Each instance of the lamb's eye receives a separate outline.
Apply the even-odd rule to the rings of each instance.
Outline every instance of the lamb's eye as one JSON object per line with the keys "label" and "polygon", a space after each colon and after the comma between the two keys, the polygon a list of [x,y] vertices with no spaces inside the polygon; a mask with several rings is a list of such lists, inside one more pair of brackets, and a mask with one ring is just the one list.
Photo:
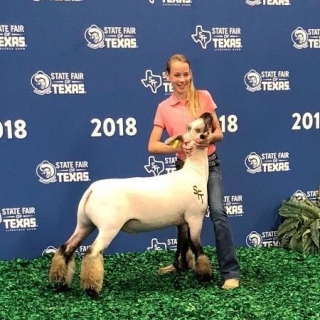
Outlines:
{"label": "lamb's eye", "polygon": [[188,125],[187,128],[187,132],[190,132],[191,130],[191,126]]}
{"label": "lamb's eye", "polygon": [[195,129],[196,133],[202,133],[200,129],[196,129],[196,131]]}

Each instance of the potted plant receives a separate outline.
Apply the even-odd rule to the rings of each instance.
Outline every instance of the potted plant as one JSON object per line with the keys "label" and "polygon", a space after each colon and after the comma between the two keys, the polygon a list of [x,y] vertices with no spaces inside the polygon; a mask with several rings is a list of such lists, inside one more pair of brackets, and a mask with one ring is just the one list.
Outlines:
{"label": "potted plant", "polygon": [[298,197],[294,195],[287,201],[282,201],[282,204],[279,210],[279,214],[282,218],[282,222],[278,228],[277,233],[279,244],[282,247],[305,253],[320,253],[320,187],[319,185],[318,195],[315,202],[310,201],[308,198],[302,196]]}

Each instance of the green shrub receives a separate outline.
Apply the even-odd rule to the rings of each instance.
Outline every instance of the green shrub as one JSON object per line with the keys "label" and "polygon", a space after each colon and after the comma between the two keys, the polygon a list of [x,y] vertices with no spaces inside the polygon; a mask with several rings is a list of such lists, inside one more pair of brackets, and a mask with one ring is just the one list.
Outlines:
{"label": "green shrub", "polygon": [[320,192],[318,192],[317,202],[312,202],[306,198],[298,199],[293,195],[288,201],[283,201],[278,213],[283,219],[282,224],[278,227],[277,236],[281,247],[288,248],[298,252],[307,253],[320,253]]}

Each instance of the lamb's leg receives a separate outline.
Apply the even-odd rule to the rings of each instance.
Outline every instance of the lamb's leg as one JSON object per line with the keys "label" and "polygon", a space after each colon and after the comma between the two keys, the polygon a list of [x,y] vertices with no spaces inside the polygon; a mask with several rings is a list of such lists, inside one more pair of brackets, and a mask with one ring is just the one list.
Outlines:
{"label": "lamb's leg", "polygon": [[108,247],[111,242],[121,229],[121,225],[119,227],[99,229],[99,233],[97,237],[94,242],[84,255],[81,267],[80,277],[81,279],[81,286],[92,299],[99,299],[99,293],[102,289],[104,274],[104,270],[103,251]]}
{"label": "lamb's leg", "polygon": [[75,252],[80,243],[96,228],[92,225],[85,227],[81,227],[78,225],[72,236],[61,246],[58,249],[55,253],[52,259],[50,268],[49,277],[50,280],[58,291],[63,291],[68,289],[71,285],[72,279],[74,274],[75,264]]}
{"label": "lamb's leg", "polygon": [[187,224],[177,226],[178,239],[177,240],[177,248],[174,259],[173,263],[163,268],[159,268],[158,273],[163,274],[171,272],[178,270],[180,271],[184,271],[190,268],[194,270],[194,257],[192,252],[189,246],[189,232]]}
{"label": "lamb's leg", "polygon": [[188,235],[189,229],[187,224],[184,224],[177,227],[178,231],[177,250],[175,256],[175,260],[173,264],[176,269],[180,271],[184,271],[188,269],[189,267],[187,255],[188,249],[189,251]]}
{"label": "lamb's leg", "polygon": [[193,221],[189,226],[189,245],[191,249],[195,256],[196,263],[195,264],[195,269],[196,275],[199,281],[204,281],[204,282],[212,280],[212,270],[210,262],[208,258],[204,253],[203,248],[201,244],[200,237],[202,226],[202,220],[200,221]]}

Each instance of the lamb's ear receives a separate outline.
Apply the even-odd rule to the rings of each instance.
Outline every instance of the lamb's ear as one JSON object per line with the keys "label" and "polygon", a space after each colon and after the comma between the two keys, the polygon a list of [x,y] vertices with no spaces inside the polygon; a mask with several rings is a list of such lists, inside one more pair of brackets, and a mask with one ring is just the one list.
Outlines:
{"label": "lamb's ear", "polygon": [[205,128],[204,132],[210,132],[210,130],[212,130],[213,121],[213,117],[212,113],[208,112],[203,113],[200,117],[201,118],[202,118],[205,124]]}
{"label": "lamb's ear", "polygon": [[183,136],[181,135],[174,135],[176,136],[172,136],[165,140],[165,144],[170,145],[176,146],[179,141],[182,142],[183,142]]}

